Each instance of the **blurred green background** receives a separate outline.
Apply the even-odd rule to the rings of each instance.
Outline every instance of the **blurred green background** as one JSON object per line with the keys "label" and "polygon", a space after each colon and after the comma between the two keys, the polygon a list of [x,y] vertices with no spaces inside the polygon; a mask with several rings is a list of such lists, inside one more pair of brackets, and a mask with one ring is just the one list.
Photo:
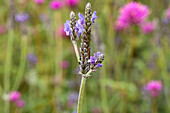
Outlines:
{"label": "blurred green background", "polygon": [[[105,54],[105,59],[103,65],[103,67],[87,80],[83,103],[83,113],[165,113],[170,113],[170,28],[170,22],[164,22],[166,10],[170,4],[170,0],[135,0],[148,6],[151,11],[151,13],[148,20],[156,22],[156,28],[152,33],[146,34],[142,33],[139,27],[130,28],[126,31],[118,32],[114,29],[114,25],[118,17],[120,8],[125,4],[133,0],[81,0],[78,4],[73,7],[65,5],[57,10],[51,10],[49,6],[50,0],[46,0],[44,4],[40,5],[35,3],[34,0],[0,0],[0,87],[0,113],[6,113],[5,109],[8,109],[10,113],[76,113],[77,98],[78,94],[81,77],[78,73],[78,65],[75,53],[70,39],[62,34],[64,24],[69,18],[69,12],[74,11],[77,17],[79,12],[84,14],[84,8],[89,1],[92,5],[93,11],[97,11],[98,18],[92,28],[92,37],[91,48],[92,54],[100,51]],[[162,81],[163,87],[162,91],[158,97],[154,99],[147,95],[143,87],[151,80],[157,80]],[[6,94],[11,91],[19,91],[26,104],[23,108],[16,108],[14,104],[12,103],[8,106],[5,99]],[[27,21],[23,23],[15,22],[15,15],[22,12],[28,13],[29,17]],[[133,38],[134,43],[133,54],[129,58],[129,52],[131,48],[130,44]],[[156,100],[156,105],[152,102]],[[78,45],[80,48],[80,43]]]}

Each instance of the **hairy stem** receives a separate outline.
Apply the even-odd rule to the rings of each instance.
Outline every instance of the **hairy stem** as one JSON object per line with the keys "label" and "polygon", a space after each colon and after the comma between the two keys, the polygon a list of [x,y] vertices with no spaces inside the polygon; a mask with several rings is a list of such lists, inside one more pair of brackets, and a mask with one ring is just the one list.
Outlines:
{"label": "hairy stem", "polygon": [[76,43],[72,42],[74,47],[75,53],[76,53],[77,61],[80,62],[80,58],[78,50],[77,45]]}
{"label": "hairy stem", "polygon": [[81,113],[82,109],[82,107],[83,95],[85,87],[86,79],[82,76],[80,88],[79,93],[78,103],[77,108],[77,113]]}

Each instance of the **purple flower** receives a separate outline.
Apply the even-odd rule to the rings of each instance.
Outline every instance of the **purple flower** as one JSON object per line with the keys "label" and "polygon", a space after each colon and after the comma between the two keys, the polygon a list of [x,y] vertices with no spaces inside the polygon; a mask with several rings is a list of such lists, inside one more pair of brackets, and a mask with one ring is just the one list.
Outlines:
{"label": "purple flower", "polygon": [[9,99],[12,103],[13,102],[17,100],[20,99],[21,95],[20,92],[16,91],[14,91],[10,93],[9,95]]}
{"label": "purple flower", "polygon": [[19,13],[15,15],[15,21],[20,22],[26,22],[27,21],[29,17],[28,13]]}
{"label": "purple flower", "polygon": [[97,67],[99,67],[99,68],[103,66],[104,65],[99,63],[98,62]]}
{"label": "purple flower", "polygon": [[54,0],[50,2],[50,8],[53,10],[57,10],[63,6],[63,2],[61,1]]}
{"label": "purple flower", "polygon": [[144,34],[148,34],[154,31],[156,26],[155,25],[153,22],[147,22],[143,23],[140,25],[141,29]]}
{"label": "purple flower", "polygon": [[27,61],[31,64],[30,65],[34,66],[37,62],[38,60],[36,55],[34,54],[27,54],[26,59],[27,57]]}
{"label": "purple flower", "polygon": [[25,101],[23,100],[17,100],[15,103],[16,107],[21,108],[25,106]]}
{"label": "purple flower", "polygon": [[94,52],[94,56],[90,56],[90,61],[92,65],[95,65],[95,54]]}
{"label": "purple flower", "polygon": [[65,31],[67,36],[69,36],[71,33],[71,28],[70,21],[68,19],[64,25],[65,26],[64,31]]}
{"label": "purple flower", "polygon": [[78,36],[83,33],[83,25],[78,21],[76,22],[75,31],[78,35],[76,36],[80,37]]}
{"label": "purple flower", "polygon": [[145,87],[148,92],[149,92],[150,96],[155,97],[159,96],[160,93],[162,89],[162,83],[159,81],[150,81]]}
{"label": "purple flower", "polygon": [[94,11],[92,15],[91,21],[93,26],[93,23],[96,23],[93,21],[97,18],[96,13],[96,11]]}
{"label": "purple flower", "polygon": [[97,52],[97,59],[100,57],[101,53],[102,52]]}
{"label": "purple flower", "polygon": [[149,16],[150,12],[147,6],[144,5],[137,2],[131,2],[125,5],[121,8],[120,13],[118,20],[124,22],[128,25],[133,24],[137,24],[137,25],[145,21],[148,16]]}
{"label": "purple flower", "polygon": [[78,17],[79,15],[79,20],[78,20],[83,26],[85,23],[85,22],[83,14],[80,14],[79,12]]}

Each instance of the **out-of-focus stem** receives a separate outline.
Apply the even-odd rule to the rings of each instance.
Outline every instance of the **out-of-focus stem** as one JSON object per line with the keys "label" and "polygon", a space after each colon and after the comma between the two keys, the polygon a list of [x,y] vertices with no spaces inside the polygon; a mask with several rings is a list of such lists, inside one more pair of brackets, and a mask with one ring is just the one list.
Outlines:
{"label": "out-of-focus stem", "polygon": [[77,109],[77,113],[81,113],[82,112],[82,108],[83,96],[84,91],[85,87],[86,79],[82,76],[80,88],[79,93],[78,102]]}
{"label": "out-of-focus stem", "polygon": [[127,75],[126,76],[127,80],[130,80],[130,75],[131,69],[133,58],[134,49],[135,45],[134,47],[135,37],[134,33],[135,31],[135,26],[133,26],[132,30],[133,28],[132,32],[132,36],[130,38],[130,48],[128,52],[128,58],[126,68],[126,73]]}
{"label": "out-of-focus stem", "polygon": [[[7,45],[7,53],[5,65],[4,80],[4,89],[5,93],[8,93],[10,89],[10,72],[11,68],[12,54],[13,47],[14,35],[14,31],[12,30],[10,30],[9,33]],[[5,104],[4,113],[9,113],[10,111],[9,106],[10,108],[9,103],[9,101],[5,101]]]}
{"label": "out-of-focus stem", "polygon": [[156,98],[153,98],[152,103],[152,113],[158,113],[157,110],[157,102]]}
{"label": "out-of-focus stem", "polygon": [[80,62],[80,58],[77,46],[77,44],[73,42],[74,49],[76,54],[77,60],[79,62]]}
{"label": "out-of-focus stem", "polygon": [[17,76],[15,80],[14,87],[13,85],[13,90],[17,90],[21,82],[24,72],[26,60],[27,46],[27,37],[24,35],[21,39],[21,50],[20,63]]}

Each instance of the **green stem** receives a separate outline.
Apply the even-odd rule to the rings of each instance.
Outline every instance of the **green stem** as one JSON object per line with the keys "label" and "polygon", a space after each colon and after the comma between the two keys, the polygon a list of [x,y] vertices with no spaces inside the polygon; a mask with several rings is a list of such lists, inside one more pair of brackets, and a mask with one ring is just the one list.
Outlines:
{"label": "green stem", "polygon": [[79,93],[78,104],[77,109],[77,113],[81,113],[82,109],[82,107],[83,95],[85,87],[86,79],[82,76],[80,88]]}
{"label": "green stem", "polygon": [[22,37],[21,42],[21,53],[20,60],[20,64],[18,72],[14,85],[12,89],[15,90],[17,90],[21,82],[24,72],[26,61],[27,46],[27,37]]}
{"label": "green stem", "polygon": [[158,113],[157,110],[157,101],[154,97],[153,99],[152,102],[153,100],[152,105],[152,113]]}
{"label": "green stem", "polygon": [[[5,65],[4,80],[4,89],[5,93],[8,93],[10,89],[10,72],[11,68],[12,56],[13,44],[14,38],[13,34],[14,36],[14,31],[10,30],[12,31],[9,31],[9,35],[7,45],[7,53]],[[5,113],[9,113],[10,109],[9,108],[10,106],[9,101],[5,101],[5,105],[4,110]]]}
{"label": "green stem", "polygon": [[77,45],[76,43],[72,42],[74,47],[75,53],[76,53],[77,61],[80,62],[80,58],[78,50]]}

